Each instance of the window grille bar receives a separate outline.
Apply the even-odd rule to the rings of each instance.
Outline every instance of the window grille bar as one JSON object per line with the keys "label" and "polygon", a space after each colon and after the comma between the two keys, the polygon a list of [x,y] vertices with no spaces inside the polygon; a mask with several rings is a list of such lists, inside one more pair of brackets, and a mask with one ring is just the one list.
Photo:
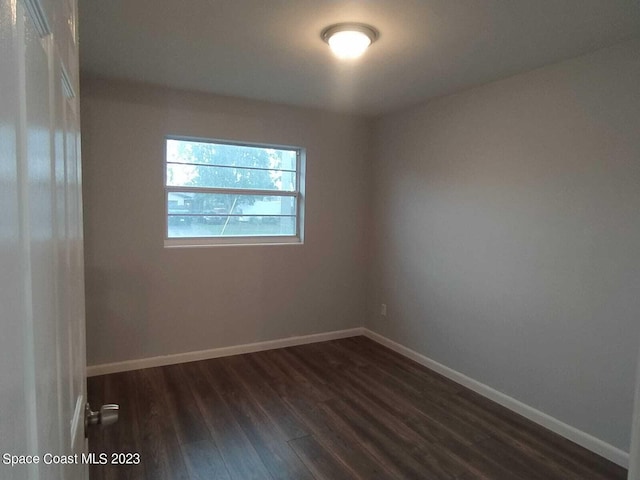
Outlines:
{"label": "window grille bar", "polygon": [[289,214],[237,214],[215,213],[168,213],[168,216],[173,217],[248,217],[278,217],[295,218],[297,215]]}
{"label": "window grille bar", "polygon": [[286,190],[272,190],[250,189],[227,188],[213,187],[199,187],[177,186],[166,186],[165,188],[167,192],[176,193],[196,193],[219,194],[227,194],[250,195],[258,196],[281,197],[298,197],[298,191]]}

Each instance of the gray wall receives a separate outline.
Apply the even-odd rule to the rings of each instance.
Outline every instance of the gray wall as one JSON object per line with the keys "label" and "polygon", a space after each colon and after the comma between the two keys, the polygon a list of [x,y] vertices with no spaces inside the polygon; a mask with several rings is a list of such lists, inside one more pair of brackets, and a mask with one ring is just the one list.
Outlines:
{"label": "gray wall", "polygon": [[[85,79],[82,84],[82,133],[86,255],[87,337],[88,365],[220,347],[348,328],[363,325],[365,308],[365,222],[367,208],[369,124],[362,118],[250,101],[181,92],[121,82]],[[187,248],[164,249],[164,138],[167,134],[302,146],[307,149],[306,220],[305,245]]]}
{"label": "gray wall", "polygon": [[[375,161],[373,186],[375,237],[367,326],[380,333],[523,402],[628,452],[639,331],[640,293],[640,42],[636,41],[433,101],[417,108],[382,117],[375,126]],[[388,317],[379,316],[380,303],[388,304]]]}

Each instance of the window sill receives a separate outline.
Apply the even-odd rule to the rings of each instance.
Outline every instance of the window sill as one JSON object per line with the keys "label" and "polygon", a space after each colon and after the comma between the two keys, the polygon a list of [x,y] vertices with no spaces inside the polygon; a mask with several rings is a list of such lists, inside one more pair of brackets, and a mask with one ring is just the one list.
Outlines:
{"label": "window sill", "polygon": [[235,237],[213,238],[209,237],[197,238],[175,238],[165,239],[164,244],[164,248],[193,248],[231,246],[258,246],[291,245],[304,245],[303,240],[296,236],[273,236],[269,237]]}

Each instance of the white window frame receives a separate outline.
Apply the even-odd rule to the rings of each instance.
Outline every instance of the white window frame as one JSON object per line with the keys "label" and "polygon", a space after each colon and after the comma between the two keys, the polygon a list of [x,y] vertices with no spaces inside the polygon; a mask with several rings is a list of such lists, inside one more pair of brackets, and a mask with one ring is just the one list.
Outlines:
{"label": "white window frame", "polygon": [[[164,152],[163,169],[164,191],[164,247],[179,247],[239,246],[259,245],[302,245],[304,241],[304,191],[305,179],[306,151],[303,147],[259,143],[168,135],[164,137]],[[267,148],[292,151],[296,151],[296,190],[292,192],[272,190],[250,189],[240,189],[213,187],[195,187],[167,186],[167,144],[168,140],[184,141],[248,147]],[[206,236],[169,238],[169,192],[187,192],[217,194],[236,194],[292,197],[296,199],[296,214],[295,218],[296,230],[295,235],[285,235],[263,236],[259,235],[245,236]]]}

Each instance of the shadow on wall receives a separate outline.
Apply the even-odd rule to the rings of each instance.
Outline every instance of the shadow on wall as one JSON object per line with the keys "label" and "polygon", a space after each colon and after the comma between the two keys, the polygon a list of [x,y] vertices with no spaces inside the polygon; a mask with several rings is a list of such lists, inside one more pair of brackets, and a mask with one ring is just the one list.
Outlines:
{"label": "shadow on wall", "polygon": [[141,277],[138,270],[113,270],[101,268],[87,267],[85,274],[86,278],[87,364],[94,365],[108,362],[115,358],[120,359],[126,358],[127,352],[135,351],[146,351],[146,345],[139,345],[143,339],[149,338],[149,320],[150,310],[148,289],[149,279]]}

